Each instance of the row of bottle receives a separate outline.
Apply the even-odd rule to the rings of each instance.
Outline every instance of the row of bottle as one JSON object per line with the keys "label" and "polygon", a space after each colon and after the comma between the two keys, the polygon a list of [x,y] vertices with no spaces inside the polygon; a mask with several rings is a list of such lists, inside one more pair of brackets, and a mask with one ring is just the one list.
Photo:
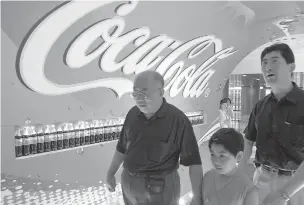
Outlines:
{"label": "row of bottle", "polygon": [[192,125],[194,125],[203,124],[204,122],[204,116],[202,115],[195,115],[193,116],[188,116],[189,119]]}
{"label": "row of bottle", "polygon": [[103,120],[83,121],[79,121],[72,123],[59,123],[47,125],[26,125],[16,130],[15,137],[15,151],[16,157],[20,157],[40,153],[54,151],[63,149],[67,149],[80,146],[114,140],[118,139],[121,131],[123,123],[123,119],[122,118],[114,122],[110,121],[107,123]]}

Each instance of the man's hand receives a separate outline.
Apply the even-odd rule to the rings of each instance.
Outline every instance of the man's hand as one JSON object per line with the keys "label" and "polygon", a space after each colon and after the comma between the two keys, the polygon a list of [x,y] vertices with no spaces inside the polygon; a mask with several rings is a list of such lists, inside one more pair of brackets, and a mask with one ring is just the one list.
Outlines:
{"label": "man's hand", "polygon": [[279,192],[278,191],[274,191],[276,192],[273,192],[267,195],[266,197],[260,205],[286,205],[287,203],[283,198]]}
{"label": "man's hand", "polygon": [[203,201],[201,199],[197,198],[193,197],[195,198],[192,198],[190,205],[203,205]]}
{"label": "man's hand", "polygon": [[116,184],[116,180],[115,175],[109,174],[107,174],[106,182],[108,190],[111,192],[114,192],[115,190]]}

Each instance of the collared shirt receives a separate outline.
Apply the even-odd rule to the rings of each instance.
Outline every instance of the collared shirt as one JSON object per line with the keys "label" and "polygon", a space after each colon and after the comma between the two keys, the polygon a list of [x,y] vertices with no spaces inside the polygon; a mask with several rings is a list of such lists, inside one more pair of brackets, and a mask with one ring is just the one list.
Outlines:
{"label": "collared shirt", "polygon": [[220,113],[220,126],[223,128],[231,128],[232,126],[232,121],[231,117],[227,114],[227,112],[220,109],[219,111]]}
{"label": "collared shirt", "polygon": [[297,169],[304,159],[304,91],[302,90],[293,82],[294,88],[284,97],[279,102],[275,97],[273,93],[270,94],[256,104],[251,114],[245,136],[248,140],[256,142],[257,151],[256,152],[256,162],[266,165],[284,169],[289,169],[293,170]]}
{"label": "collared shirt", "polygon": [[175,169],[179,166],[178,162],[180,157],[180,164],[187,166],[201,164],[201,160],[198,146],[191,122],[185,114],[173,105],[167,103],[165,99],[163,99],[163,104],[151,119],[147,120],[142,112],[135,106],[128,112],[116,149],[121,153],[125,154],[126,158],[123,164],[123,167],[131,171],[142,172],[160,173],[173,171]]}

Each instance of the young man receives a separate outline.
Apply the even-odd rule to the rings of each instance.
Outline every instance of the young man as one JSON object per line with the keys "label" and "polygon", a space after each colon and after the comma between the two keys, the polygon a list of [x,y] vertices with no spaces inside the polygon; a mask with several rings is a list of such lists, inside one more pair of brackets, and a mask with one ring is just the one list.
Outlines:
{"label": "young man", "polygon": [[275,44],[266,48],[261,54],[262,73],[266,82],[270,85],[272,92],[256,104],[251,114],[245,135],[245,146],[244,155],[240,167],[242,168],[247,162],[251,155],[254,142],[256,142],[257,151],[256,152],[256,163],[261,165],[258,169],[257,185],[259,186],[260,191],[259,195],[262,205],[284,205],[288,203],[290,205],[303,205],[304,201],[304,162],[304,91],[299,88],[292,80],[292,73],[295,68],[294,54],[287,44]]}
{"label": "young man", "polygon": [[197,141],[193,131],[192,125],[186,115],[176,107],[166,102],[165,98],[163,98],[164,90],[164,81],[162,77],[159,73],[152,71],[146,71],[137,75],[135,81],[132,96],[137,104],[128,112],[114,156],[107,175],[107,183],[111,190],[115,191],[115,173],[123,162],[123,170],[121,180],[124,202],[127,205],[177,205],[180,197],[180,179],[177,171],[179,163],[185,166],[189,166],[189,171],[193,194],[193,205],[202,205],[201,189],[201,185],[203,173]]}

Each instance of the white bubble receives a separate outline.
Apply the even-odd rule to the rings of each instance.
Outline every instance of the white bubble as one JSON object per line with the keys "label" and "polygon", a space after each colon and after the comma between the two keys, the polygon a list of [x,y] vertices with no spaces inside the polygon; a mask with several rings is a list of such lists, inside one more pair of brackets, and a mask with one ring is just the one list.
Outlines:
{"label": "white bubble", "polygon": [[19,186],[15,187],[16,190],[18,190],[22,188],[22,186]]}

